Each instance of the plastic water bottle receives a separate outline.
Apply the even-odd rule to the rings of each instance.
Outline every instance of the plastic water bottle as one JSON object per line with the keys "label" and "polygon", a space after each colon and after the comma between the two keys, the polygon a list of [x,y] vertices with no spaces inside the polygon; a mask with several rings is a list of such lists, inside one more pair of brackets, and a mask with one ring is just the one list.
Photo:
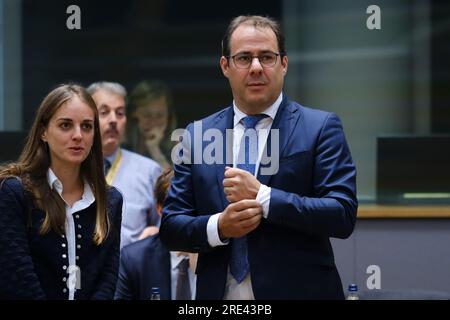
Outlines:
{"label": "plastic water bottle", "polygon": [[151,290],[151,296],[150,300],[161,300],[160,294],[160,290],[159,287],[152,287]]}
{"label": "plastic water bottle", "polygon": [[359,300],[358,292],[358,288],[356,284],[350,284],[348,287],[348,295],[346,300]]}

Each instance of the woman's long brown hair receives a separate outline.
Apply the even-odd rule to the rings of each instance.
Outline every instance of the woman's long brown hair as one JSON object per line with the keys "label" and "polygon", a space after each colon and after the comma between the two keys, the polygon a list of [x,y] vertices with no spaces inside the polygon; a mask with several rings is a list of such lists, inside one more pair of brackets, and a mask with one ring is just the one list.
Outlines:
{"label": "woman's long brown hair", "polygon": [[107,213],[106,194],[107,185],[105,179],[103,169],[103,158],[98,113],[96,105],[92,98],[83,87],[73,84],[63,84],[51,91],[43,100],[38,110],[24,148],[17,162],[5,166],[0,169],[0,180],[12,177],[19,177],[27,191],[31,193],[36,206],[45,211],[46,215],[40,231],[42,235],[52,230],[59,234],[64,234],[65,230],[66,211],[64,202],[56,191],[52,190],[47,181],[47,174],[51,161],[48,146],[41,138],[51,119],[58,109],[66,102],[76,96],[90,107],[94,114],[94,139],[92,147],[87,157],[82,163],[80,169],[81,178],[86,180],[92,188],[96,203],[96,222],[93,240],[98,246],[105,240],[109,232],[110,224]]}

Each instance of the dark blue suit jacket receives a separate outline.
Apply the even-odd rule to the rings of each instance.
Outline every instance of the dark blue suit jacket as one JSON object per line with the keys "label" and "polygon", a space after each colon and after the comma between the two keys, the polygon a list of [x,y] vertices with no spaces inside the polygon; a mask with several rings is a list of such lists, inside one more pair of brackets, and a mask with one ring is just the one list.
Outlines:
{"label": "dark blue suit jacket", "polygon": [[[16,179],[7,179],[1,184],[0,193],[0,299],[68,299],[68,293],[66,280],[68,264],[67,239],[52,231],[41,236],[40,229],[45,217],[45,212],[33,206],[30,195],[25,191],[20,180]],[[95,202],[87,208],[75,213],[76,233],[76,246],[77,265],[80,270],[80,289],[75,291],[75,299],[113,299],[117,278],[119,263],[119,251],[122,208],[122,195],[113,187],[107,191],[107,210],[111,226],[110,232],[106,240],[99,246],[94,244],[93,239],[96,217],[96,206]]]}
{"label": "dark blue suit jacket", "polygon": [[161,242],[158,234],[128,245],[122,248],[120,261],[119,276],[115,294],[115,299],[136,300],[150,300],[152,287],[159,287],[162,300],[171,300],[171,272],[170,255],[169,251]]}
{"label": "dark blue suit jacket", "polygon": [[[335,114],[304,107],[284,97],[272,125],[272,129],[279,129],[279,151],[280,156],[279,171],[274,175],[258,175],[258,180],[271,188],[269,214],[254,231],[248,234],[248,251],[253,291],[256,299],[340,299],[344,298],[342,286],[335,264],[329,237],[348,238],[352,232],[355,224],[357,207],[356,190],[356,171],[344,135],[340,120]],[[192,251],[200,253],[197,266],[197,299],[223,299],[230,256],[230,245],[211,248],[208,244],[206,226],[210,216],[224,210],[228,204],[223,191],[224,168],[226,164],[198,164],[192,162],[174,165],[175,175],[164,206],[160,235],[162,240],[170,250]],[[234,109],[231,106],[202,120],[202,132],[214,127],[224,134],[226,129],[233,128]],[[184,147],[191,152],[184,155],[189,159],[193,157],[196,148],[195,139],[200,139],[191,124],[188,128],[193,144],[188,146],[189,139],[183,138]],[[223,153],[230,152],[230,144],[224,143]],[[204,149],[211,142],[200,143]]]}

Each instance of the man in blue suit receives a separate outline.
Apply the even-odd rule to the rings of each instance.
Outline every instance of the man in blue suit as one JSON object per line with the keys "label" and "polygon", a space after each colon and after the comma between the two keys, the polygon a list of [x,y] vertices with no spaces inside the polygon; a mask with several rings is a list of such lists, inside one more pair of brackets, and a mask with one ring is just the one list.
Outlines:
{"label": "man in blue suit", "polygon": [[[229,80],[234,99],[233,105],[189,126],[182,140],[182,158],[174,159],[174,177],[164,206],[160,234],[163,243],[172,250],[199,252],[197,268],[197,299],[344,299],[343,290],[334,259],[329,237],[346,238],[350,236],[355,224],[357,207],[356,190],[356,172],[339,118],[335,114],[307,108],[289,100],[282,91],[288,64],[283,35],[277,22],[270,18],[255,16],[241,16],[232,20],[224,36],[220,63],[223,73]],[[217,131],[224,137],[223,149],[217,148],[211,153],[215,161],[205,158],[211,149],[212,141],[217,142]],[[257,139],[251,139],[245,134],[257,131]],[[267,159],[271,160],[271,168],[266,167]]]}
{"label": "man in blue suit", "polygon": [[[194,272],[197,259],[197,255],[184,252],[171,252],[162,244],[158,233],[157,233],[126,246],[121,250],[119,274],[115,294],[115,299],[126,300],[150,300],[153,287],[158,287],[160,291],[160,298],[163,300],[191,300],[195,295],[195,285],[196,277]],[[157,204],[157,212],[160,214],[173,174],[172,169],[166,169],[160,176],[157,181],[155,187],[155,197]],[[185,271],[180,269],[185,261],[188,267]],[[187,291],[184,296],[182,291]],[[181,283],[184,277],[185,283]],[[179,273],[184,272],[184,276]]]}

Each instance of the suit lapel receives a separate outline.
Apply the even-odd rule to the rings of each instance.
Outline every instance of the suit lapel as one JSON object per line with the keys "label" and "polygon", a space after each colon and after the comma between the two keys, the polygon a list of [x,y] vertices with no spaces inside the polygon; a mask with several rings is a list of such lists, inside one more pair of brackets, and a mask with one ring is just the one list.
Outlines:
{"label": "suit lapel", "polygon": [[161,299],[166,300],[171,300],[171,270],[170,253],[168,249],[163,245],[158,234],[155,240],[156,249],[155,247],[156,255],[155,260],[159,265],[160,271],[162,275],[161,282]]}
{"label": "suit lapel", "polygon": [[[283,92],[283,99],[278,110],[272,125],[271,130],[267,139],[264,154],[266,154],[270,157],[278,157],[279,161],[283,155],[288,141],[295,127],[299,117],[300,112],[294,106],[291,102],[289,102],[285,94]],[[277,129],[279,133],[279,150],[273,150],[271,142],[273,129]],[[258,171],[258,179],[262,184],[269,185],[270,179],[273,175],[261,175],[261,165]]]}
{"label": "suit lapel", "polygon": [[[220,186],[222,186],[224,177],[225,166],[233,167],[233,158],[228,155],[233,155],[233,137],[232,133],[228,138],[226,134],[226,129],[233,129],[233,120],[234,114],[233,107],[229,107],[217,116],[214,127],[219,130],[222,134],[224,138],[223,149],[223,163],[215,164],[217,181]],[[220,192],[220,196],[222,201],[223,208],[229,205],[226,199],[224,192]],[[218,189],[222,191],[222,188]]]}
{"label": "suit lapel", "polygon": [[[272,130],[269,134],[264,151],[267,155],[267,150],[271,151],[268,155],[272,157],[277,156],[281,158],[284,153],[286,146],[299,118],[300,114],[299,110],[289,101],[283,92],[283,98],[271,128],[279,130],[279,150],[272,150],[271,142]],[[233,120],[234,114],[232,106],[222,112],[219,114],[215,120],[215,128],[221,131],[224,137],[223,152],[224,157],[233,154],[233,137],[232,133],[229,138],[226,135],[226,129],[233,129]],[[225,158],[224,164],[215,164],[217,181],[221,187],[224,177],[225,166],[233,166],[232,156],[230,160]],[[272,176],[273,175],[261,175],[261,165],[258,171],[258,180],[263,184],[268,185]],[[224,193],[220,192],[221,200],[224,208],[228,205],[228,201],[227,201]]]}

